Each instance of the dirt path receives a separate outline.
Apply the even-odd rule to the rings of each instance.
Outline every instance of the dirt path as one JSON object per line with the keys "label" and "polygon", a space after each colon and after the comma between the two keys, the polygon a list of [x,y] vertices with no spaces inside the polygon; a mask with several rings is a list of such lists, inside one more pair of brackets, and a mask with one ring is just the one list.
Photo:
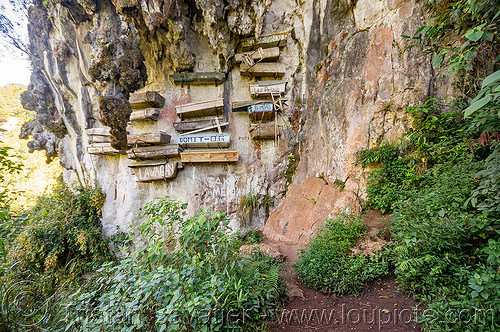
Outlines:
{"label": "dirt path", "polygon": [[[269,325],[268,331],[272,332],[283,331],[291,332],[298,331],[421,331],[420,326],[413,322],[414,316],[412,308],[416,306],[417,302],[400,291],[395,284],[394,275],[388,276],[382,279],[368,284],[362,294],[355,296],[329,296],[309,288],[301,283],[295,270],[291,265],[297,260],[297,250],[301,248],[296,245],[287,245],[268,242],[268,246],[279,245],[279,249],[286,259],[288,273],[287,282],[291,291],[289,292],[290,300],[282,308],[280,317]],[[386,225],[380,220],[385,219],[377,211],[368,213],[365,218],[370,226],[373,234],[374,228],[382,228]]]}

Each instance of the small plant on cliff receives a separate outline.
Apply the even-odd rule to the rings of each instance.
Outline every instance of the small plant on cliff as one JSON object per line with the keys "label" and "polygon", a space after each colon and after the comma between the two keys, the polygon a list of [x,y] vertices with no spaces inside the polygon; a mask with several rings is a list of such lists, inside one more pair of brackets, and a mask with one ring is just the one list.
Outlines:
{"label": "small plant on cliff", "polygon": [[288,161],[285,169],[282,173],[281,171],[281,176],[282,176],[286,179],[284,195],[286,193],[289,186],[292,182],[293,180],[293,176],[297,168],[300,158],[298,155],[290,154],[288,157]]}
{"label": "small plant on cliff", "polygon": [[379,277],[388,273],[388,262],[380,256],[366,256],[353,254],[350,249],[355,245],[357,240],[364,236],[366,227],[359,218],[352,215],[343,215],[336,219],[327,221],[324,226],[319,232],[308,244],[306,248],[300,251],[298,260],[295,266],[299,274],[300,279],[308,286],[326,293],[345,294],[356,294],[360,292],[367,281]]}

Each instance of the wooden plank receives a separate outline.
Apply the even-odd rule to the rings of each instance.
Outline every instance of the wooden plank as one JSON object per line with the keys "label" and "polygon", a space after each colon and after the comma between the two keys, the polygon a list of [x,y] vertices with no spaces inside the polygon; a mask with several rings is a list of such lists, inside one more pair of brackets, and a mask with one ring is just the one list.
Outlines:
{"label": "wooden plank", "polygon": [[288,31],[283,31],[285,32],[280,32],[276,33],[263,35],[258,38],[251,37],[241,40],[241,47],[243,51],[254,49],[261,47],[263,48],[276,47],[281,47],[285,45],[288,37]]}
{"label": "wooden plank", "polygon": [[187,150],[181,153],[181,161],[184,163],[227,163],[238,162],[239,156],[239,152],[234,150],[228,150],[218,149],[216,150]]}
{"label": "wooden plank", "polygon": [[149,160],[130,160],[128,166],[128,167],[133,169],[134,168],[148,166],[164,165],[167,162],[165,158],[161,159]]}
{"label": "wooden plank", "polygon": [[224,122],[217,125],[215,125],[199,129],[187,132],[186,131],[183,135],[193,134],[201,132],[210,130],[217,129],[221,132],[221,127],[224,127],[229,125],[229,122]]}
{"label": "wooden plank", "polygon": [[259,139],[273,139],[278,136],[281,136],[282,131],[282,127],[278,125],[277,127],[274,122],[267,122],[269,123],[250,124],[249,128],[250,134],[251,132],[252,139],[256,140]]}
{"label": "wooden plank", "polygon": [[124,151],[117,150],[113,148],[112,148],[110,143],[96,143],[87,147],[87,151],[89,154],[100,155],[115,155],[124,154]]}
{"label": "wooden plank", "polygon": [[[184,121],[174,123],[173,125],[176,131],[181,132],[191,131],[201,129],[208,127],[213,126],[217,124],[216,118],[214,117],[212,118],[198,120]],[[229,124],[225,121],[224,117],[218,117],[218,121],[221,126],[221,127],[226,126]]]}
{"label": "wooden plank", "polygon": [[160,131],[158,132],[150,133],[134,134],[130,134],[127,136],[128,146],[139,145],[145,145],[162,144],[166,144],[170,143],[171,136],[164,132]]}
{"label": "wooden plank", "polygon": [[166,163],[158,165],[154,165],[142,166],[133,168],[133,172],[137,177],[139,182],[149,182],[153,181],[174,179],[176,177],[178,168],[177,161],[173,163]]}
{"label": "wooden plank", "polygon": [[238,63],[243,62],[245,57],[247,57],[255,61],[277,61],[280,55],[280,50],[278,47],[266,48],[268,49],[259,48],[253,51],[244,52],[235,54],[235,62]]}
{"label": "wooden plank", "polygon": [[138,93],[130,95],[129,100],[130,105],[133,110],[138,109],[149,108],[153,107],[154,108],[160,108],[164,106],[165,100],[161,95],[154,91],[149,91],[144,93]]}
{"label": "wooden plank", "polygon": [[223,113],[224,103],[223,98],[216,99],[198,102],[192,103],[176,106],[176,111],[178,116],[182,118],[185,117],[198,117],[202,116],[215,115],[218,113]]}
{"label": "wooden plank", "polygon": [[145,147],[136,147],[131,149],[127,151],[127,157],[130,159],[156,159],[168,157],[172,157],[179,156],[183,148],[176,144],[170,144],[168,145],[160,145]]}
{"label": "wooden plank", "polygon": [[230,143],[230,134],[208,133],[210,134],[200,134],[186,135],[182,135],[177,138],[177,144],[182,146],[193,147],[228,147]]}
{"label": "wooden plank", "polygon": [[249,117],[253,120],[270,120],[274,118],[274,113],[275,111],[274,106],[272,102],[260,102],[262,103],[255,104],[248,107],[248,111]]}
{"label": "wooden plank", "polygon": [[170,74],[169,77],[175,84],[202,85],[221,84],[226,78],[224,73],[216,72],[195,72],[191,73]]}
{"label": "wooden plank", "polygon": [[93,128],[87,129],[85,130],[86,134],[90,136],[93,135],[99,135],[110,136],[110,131],[109,133],[110,128],[106,127],[102,127],[104,128]]}
{"label": "wooden plank", "polygon": [[135,110],[131,113],[130,120],[131,121],[157,121],[157,120],[160,115],[160,110],[155,108],[146,108],[148,109]]}
{"label": "wooden plank", "polygon": [[269,62],[267,63],[261,62],[249,67],[247,64],[241,63],[240,66],[240,75],[247,75],[273,77],[281,77],[285,74],[286,68],[285,64],[281,63]]}
{"label": "wooden plank", "polygon": [[88,138],[89,144],[100,143],[111,143],[111,136],[109,135],[89,135]]}
{"label": "wooden plank", "polygon": [[280,95],[285,93],[286,89],[287,81],[276,80],[274,81],[259,81],[255,84],[250,84],[249,88],[252,96],[269,96],[272,94],[278,94]]}

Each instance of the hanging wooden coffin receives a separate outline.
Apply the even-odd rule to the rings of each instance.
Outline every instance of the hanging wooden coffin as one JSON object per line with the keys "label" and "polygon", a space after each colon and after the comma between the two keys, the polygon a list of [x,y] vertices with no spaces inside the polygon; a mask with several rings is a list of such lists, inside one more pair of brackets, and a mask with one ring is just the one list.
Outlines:
{"label": "hanging wooden coffin", "polygon": [[130,117],[130,121],[157,121],[158,118],[160,114],[160,110],[159,109],[151,108],[146,108],[148,109],[135,110],[131,113]]}
{"label": "hanging wooden coffin", "polygon": [[215,150],[187,150],[181,153],[181,161],[184,163],[227,163],[238,162],[239,156],[239,152],[234,150],[217,149]]}
{"label": "hanging wooden coffin", "polygon": [[197,85],[202,85],[219,84],[225,81],[225,74],[218,72],[192,72],[194,73],[189,73],[173,74],[169,75],[170,79],[176,84]]}
{"label": "hanging wooden coffin", "polygon": [[124,154],[124,152],[116,149],[112,148],[110,143],[95,143],[87,147],[87,151],[89,154],[100,155],[117,155]]}
{"label": "hanging wooden coffin", "polygon": [[240,74],[250,76],[277,77],[281,77],[285,74],[286,68],[285,64],[281,63],[267,62],[260,62],[256,63],[252,66],[242,63],[240,65]]}
{"label": "hanging wooden coffin", "polygon": [[154,91],[149,91],[144,93],[138,93],[130,95],[129,100],[130,105],[133,110],[138,109],[149,108],[153,107],[154,108],[160,108],[164,106],[165,100],[161,95]]}
{"label": "hanging wooden coffin", "polygon": [[138,179],[139,182],[148,182],[160,180],[167,180],[176,178],[178,167],[178,162],[168,163],[163,161],[155,163],[147,163],[141,164],[141,163],[130,165],[128,166],[132,168],[134,174]]}
{"label": "hanging wooden coffin", "polygon": [[271,103],[274,101],[270,100],[250,100],[248,101],[237,101],[232,103],[232,112],[248,112],[248,107],[252,105],[258,104],[263,102],[267,102]]}
{"label": "hanging wooden coffin", "polygon": [[277,137],[281,136],[282,129],[281,126],[277,125],[273,122],[269,122],[267,123],[250,124],[249,128],[250,134],[251,132],[252,139],[256,140],[261,139],[274,139]]}
{"label": "hanging wooden coffin", "polygon": [[252,59],[249,61],[274,61],[278,60],[280,54],[280,50],[277,46],[272,48],[263,49],[265,48],[259,48],[253,51],[245,52],[235,54],[235,62],[238,63],[244,62],[247,63],[248,59]]}
{"label": "hanging wooden coffin", "polygon": [[250,92],[253,97],[265,96],[269,96],[273,94],[278,95],[284,94],[286,90],[287,81],[279,80],[274,80],[270,81],[258,81],[257,84],[250,84]]}
{"label": "hanging wooden coffin", "polygon": [[202,134],[182,135],[177,138],[177,144],[182,146],[193,147],[228,147],[230,143],[230,134],[208,133],[210,134]]}
{"label": "hanging wooden coffin", "polygon": [[178,144],[171,144],[167,145],[161,145],[142,147],[136,147],[131,149],[127,151],[127,157],[130,159],[158,159],[179,156],[182,149]]}
{"label": "hanging wooden coffin", "polygon": [[220,127],[224,127],[229,124],[223,117],[213,118],[206,119],[187,121],[183,121],[174,123],[173,125],[176,131],[181,132],[191,131],[203,129],[209,130],[215,128],[219,125]]}
{"label": "hanging wooden coffin", "polygon": [[85,131],[88,137],[88,140],[89,144],[100,143],[111,143],[111,136],[109,132],[109,128],[105,127],[107,128],[94,128],[86,129]]}
{"label": "hanging wooden coffin", "polygon": [[166,144],[170,143],[171,136],[165,133],[166,132],[158,132],[150,133],[134,134],[130,134],[127,136],[128,146],[141,145],[149,145],[162,144]]}
{"label": "hanging wooden coffin", "polygon": [[288,31],[281,32],[272,34],[263,35],[258,38],[253,37],[244,39],[241,42],[241,48],[245,51],[258,48],[260,47],[264,48],[275,47],[281,47],[285,45],[288,37]]}
{"label": "hanging wooden coffin", "polygon": [[255,104],[248,107],[248,112],[249,116],[251,119],[256,121],[261,120],[270,120],[274,118],[274,106],[272,102],[264,102],[256,104]]}
{"label": "hanging wooden coffin", "polygon": [[182,119],[185,117],[198,117],[212,115],[222,114],[224,110],[224,103],[223,98],[216,99],[205,101],[192,103],[176,106],[176,111],[178,116]]}

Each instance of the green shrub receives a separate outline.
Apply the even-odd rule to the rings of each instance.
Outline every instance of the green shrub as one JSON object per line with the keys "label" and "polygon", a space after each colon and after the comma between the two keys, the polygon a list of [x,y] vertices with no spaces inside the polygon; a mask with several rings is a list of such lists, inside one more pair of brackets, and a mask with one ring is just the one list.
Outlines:
{"label": "green shrub", "polygon": [[164,198],[146,205],[142,212],[148,219],[138,227],[137,234],[147,242],[142,248],[126,256],[118,262],[105,264],[87,285],[71,296],[68,306],[70,314],[67,318],[67,329],[95,331],[100,331],[104,325],[108,331],[128,330],[169,331],[247,330],[260,319],[272,317],[281,298],[283,287],[279,264],[259,251],[243,257],[239,250],[239,242],[227,233],[227,220],[224,213],[201,209],[197,216],[185,219],[186,204]]}
{"label": "green shrub", "polygon": [[356,294],[361,291],[366,281],[371,280],[388,273],[388,263],[380,257],[372,256],[354,255],[350,250],[356,243],[358,239],[364,236],[366,227],[360,219],[352,216],[343,216],[334,220],[328,220],[319,232],[299,254],[299,258],[295,266],[302,282],[311,287],[326,293],[345,294],[351,293]]}
{"label": "green shrub", "polygon": [[[370,203],[375,207],[394,212],[391,227],[392,241],[388,244],[391,260],[394,265],[398,283],[411,294],[421,301],[433,314],[418,317],[425,330],[440,331],[494,331],[500,329],[500,321],[498,317],[500,281],[500,269],[498,261],[500,254],[499,238],[500,216],[499,209],[500,195],[499,164],[500,148],[494,126],[498,121],[498,109],[494,112],[489,112],[489,106],[474,114],[470,120],[463,118],[461,103],[449,104],[433,100],[409,110],[414,118],[413,128],[401,141],[358,153],[358,162],[362,165],[377,163],[381,166],[370,174],[368,192]],[[467,315],[469,311],[471,320],[457,317],[459,313]]]}
{"label": "green shrub", "polygon": [[90,271],[113,257],[103,236],[100,219],[104,195],[98,188],[84,187],[69,189],[60,181],[51,194],[39,197],[35,206],[11,222],[16,223],[16,232],[9,239],[10,244],[6,249],[6,259],[0,272],[0,281],[2,289],[2,301],[9,304],[1,313],[1,323],[5,329],[16,329],[22,326],[35,326],[55,329],[62,309],[61,301],[79,281],[85,273]]}

